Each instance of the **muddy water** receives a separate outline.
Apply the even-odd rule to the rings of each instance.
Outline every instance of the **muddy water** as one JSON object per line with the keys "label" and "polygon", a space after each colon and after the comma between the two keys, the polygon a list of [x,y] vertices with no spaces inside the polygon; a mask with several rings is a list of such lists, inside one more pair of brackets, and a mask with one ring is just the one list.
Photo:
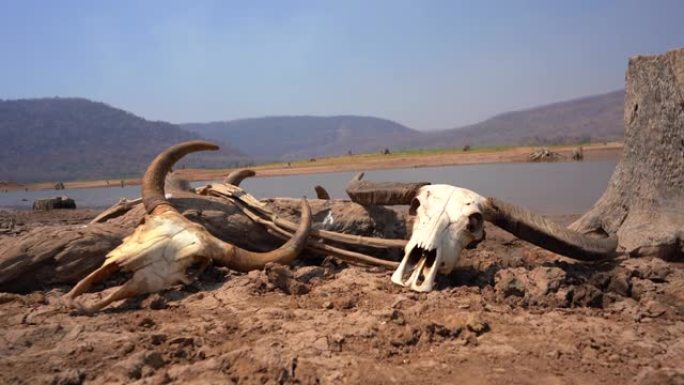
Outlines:
{"label": "muddy water", "polygon": [[[517,163],[451,166],[368,171],[365,179],[380,181],[425,181],[455,185],[471,189],[483,195],[497,197],[548,214],[570,214],[585,211],[600,197],[616,164],[616,160],[546,163]],[[243,187],[257,197],[297,197],[302,196],[315,197],[313,185],[323,185],[334,198],[345,198],[344,186],[355,173],[344,172],[275,177],[254,178],[243,181]],[[139,196],[139,186],[127,186],[123,188],[118,187],[83,189],[68,189],[61,191],[35,191],[0,193],[0,208],[30,208],[34,199],[61,195],[66,195],[75,199],[78,207],[104,207],[112,204],[122,197],[134,198]]]}

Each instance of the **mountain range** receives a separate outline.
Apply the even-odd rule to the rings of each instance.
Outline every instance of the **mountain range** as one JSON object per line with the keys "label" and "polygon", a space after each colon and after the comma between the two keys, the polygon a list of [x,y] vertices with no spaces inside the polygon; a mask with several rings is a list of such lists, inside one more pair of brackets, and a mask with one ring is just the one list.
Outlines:
{"label": "mountain range", "polygon": [[279,116],[208,123],[182,124],[182,128],[213,140],[229,142],[256,160],[290,160],[341,154],[350,152],[359,153],[374,151],[393,146],[407,139],[420,136],[419,132],[392,121],[373,117],[347,116],[318,117],[314,116]]}
{"label": "mountain range", "polygon": [[349,116],[318,117],[306,116],[283,116],[236,120],[220,122],[182,124],[181,127],[207,138],[231,143],[257,161],[304,159],[314,157],[347,154],[350,150],[354,153],[421,148],[439,148],[471,146],[497,146],[578,143],[593,141],[617,140],[623,137],[623,114],[624,90],[571,100],[524,110],[504,113],[473,125],[438,131],[418,131],[389,120],[371,117]]}
{"label": "mountain range", "polygon": [[150,121],[109,105],[80,98],[53,98],[10,100],[0,100],[0,180],[26,182],[105,178],[115,179],[140,176],[149,162],[158,152],[172,144],[188,140],[203,138],[218,142],[222,148],[219,152],[194,154],[183,160],[179,167],[225,168],[265,161],[304,159],[342,154],[420,148],[436,148],[472,146],[494,146],[528,144],[534,145],[614,140],[623,138],[623,90],[524,110],[504,113],[473,125],[440,131],[419,131],[387,119],[351,115],[323,117],[309,116],[279,116],[204,123],[173,124],[159,121]]}
{"label": "mountain range", "polygon": [[[100,103],[78,98],[43,98],[45,99],[0,100],[0,179],[19,182],[54,181],[107,178],[115,179],[140,176],[148,164],[160,151],[175,143],[199,138],[198,134],[189,132],[167,122],[149,121],[122,110]],[[237,164],[246,159],[245,155],[224,144],[219,152],[208,155],[204,153],[193,154],[182,165],[197,167],[224,167]]]}

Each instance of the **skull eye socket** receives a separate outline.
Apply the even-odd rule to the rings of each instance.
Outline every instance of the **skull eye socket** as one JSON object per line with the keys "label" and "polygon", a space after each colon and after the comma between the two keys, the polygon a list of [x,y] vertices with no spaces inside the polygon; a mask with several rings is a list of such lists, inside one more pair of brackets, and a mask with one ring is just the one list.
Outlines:
{"label": "skull eye socket", "polygon": [[472,233],[479,231],[482,228],[483,224],[483,217],[481,213],[473,213],[468,217],[468,221],[467,230]]}
{"label": "skull eye socket", "polygon": [[417,209],[420,205],[420,201],[416,198],[412,198],[408,213],[410,214],[408,215],[415,216],[417,213]]}

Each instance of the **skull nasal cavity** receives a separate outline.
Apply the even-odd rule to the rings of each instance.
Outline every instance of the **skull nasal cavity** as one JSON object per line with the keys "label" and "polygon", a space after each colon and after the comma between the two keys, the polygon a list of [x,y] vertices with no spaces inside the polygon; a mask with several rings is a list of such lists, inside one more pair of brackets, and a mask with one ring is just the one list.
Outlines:
{"label": "skull nasal cavity", "polygon": [[413,198],[410,205],[409,210],[409,215],[414,216],[417,214],[417,209],[420,205],[420,201],[416,198]]}
{"label": "skull nasal cavity", "polygon": [[467,227],[468,231],[473,232],[477,231],[482,225],[483,223],[483,218],[482,214],[478,213],[475,213],[470,215],[468,219],[468,223]]}

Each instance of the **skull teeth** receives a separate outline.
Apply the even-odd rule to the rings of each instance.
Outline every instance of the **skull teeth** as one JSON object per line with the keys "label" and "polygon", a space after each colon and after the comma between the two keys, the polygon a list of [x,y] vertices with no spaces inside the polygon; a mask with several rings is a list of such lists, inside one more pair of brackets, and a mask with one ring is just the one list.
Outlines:
{"label": "skull teeth", "polygon": [[[435,264],[438,250],[434,249],[426,250],[416,245],[405,258],[405,260],[395,274],[397,279],[402,285],[417,288],[424,286],[424,284]],[[432,286],[431,281],[427,285]]]}

